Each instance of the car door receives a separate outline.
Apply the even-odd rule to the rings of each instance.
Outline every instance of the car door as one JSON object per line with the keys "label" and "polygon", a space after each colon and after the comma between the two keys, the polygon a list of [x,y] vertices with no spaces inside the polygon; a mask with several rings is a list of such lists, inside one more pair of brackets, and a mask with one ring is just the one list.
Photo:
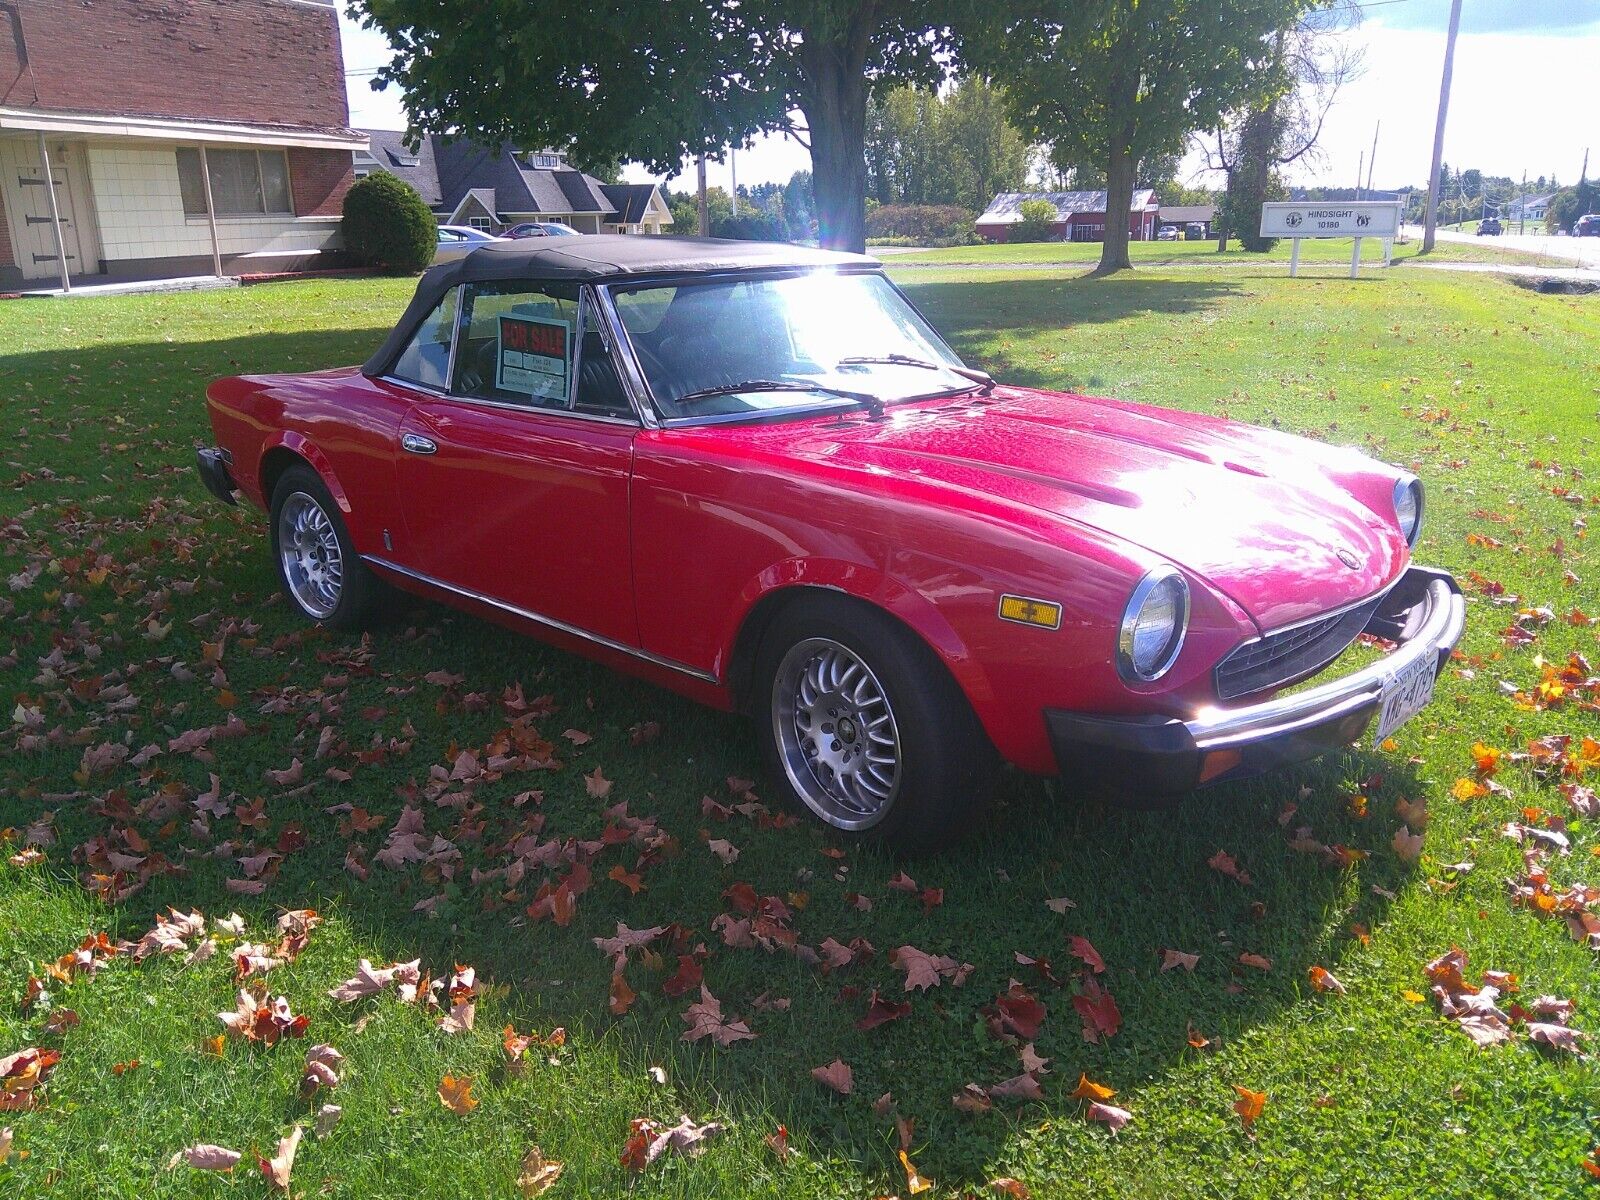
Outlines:
{"label": "car door", "polygon": [[508,281],[461,285],[446,388],[419,390],[400,427],[397,482],[405,518],[406,547],[400,557],[411,569],[457,590],[630,647],[638,644],[630,555],[629,492],[637,419],[616,378],[602,334],[585,337],[577,284]]}

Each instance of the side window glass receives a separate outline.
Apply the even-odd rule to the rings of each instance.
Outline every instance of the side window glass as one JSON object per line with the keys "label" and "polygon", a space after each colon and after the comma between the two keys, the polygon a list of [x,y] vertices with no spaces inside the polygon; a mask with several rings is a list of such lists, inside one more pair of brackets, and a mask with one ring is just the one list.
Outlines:
{"label": "side window glass", "polygon": [[431,314],[423,320],[415,334],[392,368],[391,374],[397,378],[442,391],[446,388],[452,337],[455,325],[457,302],[457,289],[451,289]]}
{"label": "side window glass", "polygon": [[581,341],[575,411],[591,415],[635,419],[635,415],[609,353],[599,332],[591,330],[584,333]]}
{"label": "side window glass", "polygon": [[451,392],[460,396],[537,408],[567,409],[575,348],[573,344],[578,305],[578,286],[559,283],[539,284],[513,281],[464,285],[461,335]]}

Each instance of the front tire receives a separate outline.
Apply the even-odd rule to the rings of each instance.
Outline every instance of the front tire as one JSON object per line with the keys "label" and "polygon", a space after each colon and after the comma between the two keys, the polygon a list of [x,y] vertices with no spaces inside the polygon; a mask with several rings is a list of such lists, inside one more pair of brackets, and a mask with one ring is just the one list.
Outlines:
{"label": "front tire", "polygon": [[336,503],[319,476],[308,466],[297,465],[286,470],[275,486],[269,510],[271,550],[283,592],[297,612],[305,618],[342,631],[358,631],[369,627],[379,614],[386,591],[385,585],[368,569],[357,554]]}
{"label": "front tire", "polygon": [[766,764],[789,806],[850,840],[873,840],[909,855],[937,850],[968,832],[991,794],[998,758],[955,680],[921,639],[884,613],[846,597],[825,595],[796,600],[778,615],[763,639],[755,673],[755,707]]}

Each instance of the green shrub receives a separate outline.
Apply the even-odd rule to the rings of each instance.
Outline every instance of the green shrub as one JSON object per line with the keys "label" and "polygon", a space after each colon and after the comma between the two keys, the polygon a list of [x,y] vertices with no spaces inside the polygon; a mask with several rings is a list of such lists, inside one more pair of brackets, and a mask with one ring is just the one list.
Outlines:
{"label": "green shrub", "polygon": [[889,238],[907,243],[927,245],[954,245],[969,242],[973,235],[974,214],[968,209],[955,205],[926,205],[899,204],[870,207],[865,220],[868,238],[881,244],[891,244]]}
{"label": "green shrub", "polygon": [[1050,240],[1055,236],[1054,226],[1059,218],[1055,205],[1045,199],[1024,200],[1019,207],[1020,222],[1013,226],[1008,240],[1018,242],[1036,242]]}
{"label": "green shrub", "polygon": [[433,261],[438,237],[436,220],[415,188],[390,173],[378,171],[356,181],[344,198],[341,231],[346,251],[361,263],[392,271],[413,272],[425,268]]}

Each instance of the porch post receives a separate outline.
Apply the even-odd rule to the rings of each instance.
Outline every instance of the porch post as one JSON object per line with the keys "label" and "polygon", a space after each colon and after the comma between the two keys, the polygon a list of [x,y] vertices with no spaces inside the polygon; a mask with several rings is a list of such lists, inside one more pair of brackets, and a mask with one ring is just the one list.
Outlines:
{"label": "porch post", "polygon": [[202,144],[199,150],[213,260],[214,274],[220,278],[223,274],[215,211],[210,181],[208,157],[206,147]]}
{"label": "porch post", "polygon": [[67,264],[65,240],[60,221],[59,208],[54,188],[54,182],[45,133],[41,130],[38,134],[38,146],[41,157],[44,182],[48,198],[51,221],[58,253],[59,276],[62,292],[69,293],[71,284]]}

